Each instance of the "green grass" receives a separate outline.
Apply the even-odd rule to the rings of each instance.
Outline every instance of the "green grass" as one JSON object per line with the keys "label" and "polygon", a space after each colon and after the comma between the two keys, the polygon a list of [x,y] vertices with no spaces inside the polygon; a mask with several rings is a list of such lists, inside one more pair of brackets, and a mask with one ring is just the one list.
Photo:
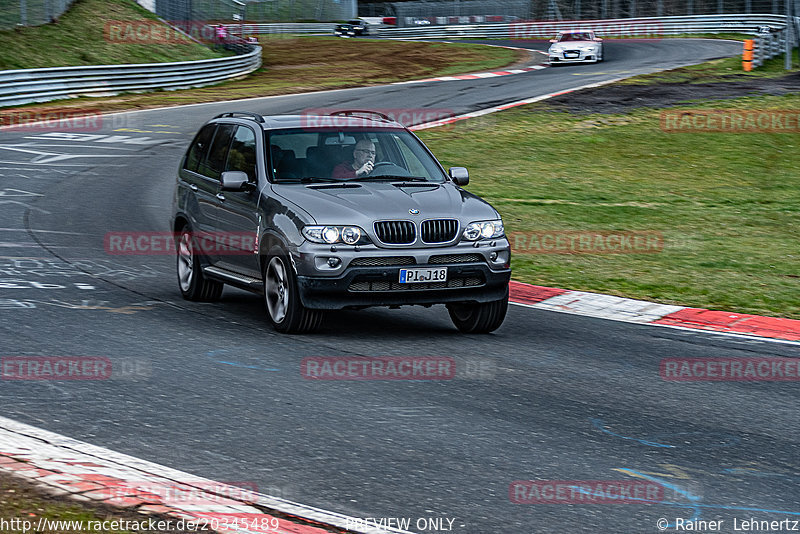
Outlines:
{"label": "green grass", "polygon": [[631,78],[619,83],[628,84],[698,83],[737,82],[741,82],[758,78],[775,78],[800,71],[797,67],[800,63],[797,48],[793,53],[792,70],[787,71],[783,68],[785,59],[783,55],[765,61],[763,65],[748,72],[743,72],[741,56],[719,59],[691,66]]}
{"label": "green grass", "polygon": [[109,22],[157,20],[155,15],[137,5],[133,0],[77,0],[69,10],[55,23],[0,31],[0,70],[103,64],[143,63],[205,59],[219,57],[217,53],[202,45],[190,41],[185,44],[137,44],[113,42],[104,35],[104,29]]}
{"label": "green grass", "polygon": [[[507,233],[557,230],[655,231],[664,234],[664,251],[656,254],[515,254],[512,261],[513,279],[529,283],[598,292],[688,306],[800,318],[800,172],[800,138],[798,134],[666,133],[660,129],[659,110],[645,109],[622,115],[575,115],[551,109],[544,102],[458,123],[453,128],[417,132],[446,166],[468,166],[472,179],[468,189],[492,202],[504,217]],[[800,94],[781,97],[745,98],[700,104],[691,107],[800,110]]]}
{"label": "green grass", "polygon": [[[84,525],[83,529],[60,530],[59,534],[87,533],[87,522],[121,519],[132,521],[146,521],[147,516],[130,512],[126,512],[117,514],[99,507],[59,498],[50,497],[33,488],[30,484],[20,481],[5,474],[0,474],[0,517],[9,522],[14,519],[31,522],[28,532],[33,532],[40,518],[58,521],[80,521]],[[1,534],[18,534],[22,532],[20,523],[16,523],[17,529],[0,529]],[[130,531],[112,530],[103,530],[109,534],[128,534]]]}

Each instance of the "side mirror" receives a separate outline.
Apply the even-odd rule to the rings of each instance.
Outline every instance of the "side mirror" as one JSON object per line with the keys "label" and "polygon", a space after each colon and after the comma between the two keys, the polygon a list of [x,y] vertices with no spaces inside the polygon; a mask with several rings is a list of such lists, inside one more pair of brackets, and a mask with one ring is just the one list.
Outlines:
{"label": "side mirror", "polygon": [[222,173],[221,178],[221,189],[224,191],[242,191],[247,189],[249,181],[247,174],[242,171],[227,171]]}
{"label": "side mirror", "polygon": [[468,185],[469,181],[469,174],[467,169],[463,167],[452,167],[447,171],[450,177],[456,185],[463,186]]}

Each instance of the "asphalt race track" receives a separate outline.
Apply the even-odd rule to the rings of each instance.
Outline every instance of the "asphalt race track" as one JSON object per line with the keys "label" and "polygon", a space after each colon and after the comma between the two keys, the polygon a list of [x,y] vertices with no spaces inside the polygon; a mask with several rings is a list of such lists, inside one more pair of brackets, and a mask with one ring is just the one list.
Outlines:
{"label": "asphalt race track", "polygon": [[[722,519],[732,528],[733,519],[800,519],[800,437],[797,382],[668,382],[659,377],[659,362],[665,358],[800,357],[799,345],[628,324],[512,306],[505,324],[491,336],[458,335],[443,307],[332,313],[320,333],[307,336],[279,336],[268,326],[260,297],[227,288],[221,303],[201,304],[181,300],[172,255],[110,255],[103,248],[108,231],[167,231],[176,166],[193,134],[205,120],[223,111],[250,110],[272,115],[331,106],[452,109],[456,114],[586,84],[740,53],[740,44],[723,41],[669,40],[606,42],[606,63],[568,66],[491,79],[376,87],[113,115],[99,131],[70,134],[0,131],[0,303],[2,356],[102,356],[131,367],[131,376],[99,381],[0,381],[3,416],[216,480],[254,483],[260,492],[359,517],[454,519],[453,531],[467,534],[565,532],[655,533],[658,518]],[[301,377],[300,360],[311,356],[449,356],[465,366],[455,379],[438,381],[313,381]],[[531,480],[616,480],[665,482],[669,490],[654,504],[514,504],[508,495],[512,481]]]}

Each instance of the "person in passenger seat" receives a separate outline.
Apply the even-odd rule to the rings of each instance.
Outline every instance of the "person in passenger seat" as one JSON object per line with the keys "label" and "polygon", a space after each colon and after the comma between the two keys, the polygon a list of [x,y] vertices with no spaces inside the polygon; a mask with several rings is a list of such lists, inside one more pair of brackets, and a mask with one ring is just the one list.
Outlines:
{"label": "person in passenger seat", "polygon": [[373,169],[376,154],[375,145],[369,140],[364,139],[357,142],[353,151],[353,162],[344,162],[336,166],[333,170],[332,177],[336,179],[344,179],[360,177],[368,175]]}

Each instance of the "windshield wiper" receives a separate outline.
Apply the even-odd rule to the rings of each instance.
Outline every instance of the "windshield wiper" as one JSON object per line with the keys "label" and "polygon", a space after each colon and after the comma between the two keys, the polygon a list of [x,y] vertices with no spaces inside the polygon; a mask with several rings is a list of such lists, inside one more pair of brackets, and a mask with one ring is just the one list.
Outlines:
{"label": "windshield wiper", "polygon": [[358,181],[381,180],[388,180],[395,181],[399,180],[406,181],[418,181],[427,182],[428,180],[423,177],[406,176],[394,175],[388,175],[368,176],[369,175],[351,179],[348,181]]}
{"label": "windshield wiper", "polygon": [[342,182],[342,180],[334,178],[324,177],[303,177],[298,180],[302,183],[328,182]]}

